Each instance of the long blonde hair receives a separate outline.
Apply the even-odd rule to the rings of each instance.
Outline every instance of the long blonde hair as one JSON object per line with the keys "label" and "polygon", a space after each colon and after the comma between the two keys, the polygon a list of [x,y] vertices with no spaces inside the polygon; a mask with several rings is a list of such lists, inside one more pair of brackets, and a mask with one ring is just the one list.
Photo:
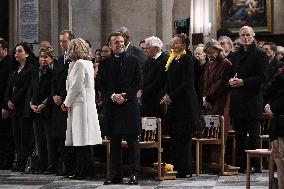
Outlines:
{"label": "long blonde hair", "polygon": [[91,60],[93,56],[92,55],[92,51],[88,44],[81,38],[76,38],[71,40],[68,46],[67,53],[68,58],[73,61],[76,61],[80,59],[87,60]]}

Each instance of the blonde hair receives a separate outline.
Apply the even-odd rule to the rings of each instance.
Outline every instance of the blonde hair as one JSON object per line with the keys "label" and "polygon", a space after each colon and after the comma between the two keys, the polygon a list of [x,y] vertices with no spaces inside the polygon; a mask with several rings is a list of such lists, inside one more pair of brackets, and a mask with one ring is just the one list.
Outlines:
{"label": "blonde hair", "polygon": [[80,59],[87,60],[91,60],[92,58],[92,51],[88,44],[87,45],[86,41],[81,38],[76,38],[71,40],[68,46],[67,53],[68,58],[73,61],[76,61]]}
{"label": "blonde hair", "polygon": [[212,39],[210,40],[205,44],[204,49],[204,51],[207,55],[208,50],[211,48],[215,49],[219,51],[219,58],[224,59],[225,57],[224,50],[220,44],[217,40]]}

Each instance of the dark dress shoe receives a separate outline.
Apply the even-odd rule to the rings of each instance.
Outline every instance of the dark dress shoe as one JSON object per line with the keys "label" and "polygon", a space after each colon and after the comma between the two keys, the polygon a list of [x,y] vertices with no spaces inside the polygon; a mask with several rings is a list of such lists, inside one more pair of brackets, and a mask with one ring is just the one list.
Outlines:
{"label": "dark dress shoe", "polygon": [[188,178],[192,177],[192,174],[188,174],[183,172],[178,172],[176,175],[177,178]]}
{"label": "dark dress shoe", "polygon": [[137,185],[138,183],[138,177],[135,175],[131,175],[130,180],[128,182],[129,185]]}
{"label": "dark dress shoe", "polygon": [[111,179],[107,179],[104,183],[104,185],[121,184],[123,183],[123,178],[113,178]]}

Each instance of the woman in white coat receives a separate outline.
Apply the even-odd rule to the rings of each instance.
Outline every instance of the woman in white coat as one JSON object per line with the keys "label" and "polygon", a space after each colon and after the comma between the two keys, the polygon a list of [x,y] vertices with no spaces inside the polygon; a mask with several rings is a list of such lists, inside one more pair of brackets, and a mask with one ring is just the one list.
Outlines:
{"label": "woman in white coat", "polygon": [[83,179],[89,175],[87,174],[94,170],[93,162],[89,152],[89,145],[94,145],[102,143],[101,133],[98,118],[95,101],[94,78],[94,74],[93,65],[91,61],[92,55],[91,50],[85,41],[82,38],[72,39],[68,47],[67,54],[68,58],[72,61],[69,66],[68,75],[66,82],[66,87],[67,95],[63,104],[62,103],[62,108],[64,111],[68,111],[66,137],[65,146],[74,146],[77,152],[77,161],[75,174],[70,178],[77,179]]}

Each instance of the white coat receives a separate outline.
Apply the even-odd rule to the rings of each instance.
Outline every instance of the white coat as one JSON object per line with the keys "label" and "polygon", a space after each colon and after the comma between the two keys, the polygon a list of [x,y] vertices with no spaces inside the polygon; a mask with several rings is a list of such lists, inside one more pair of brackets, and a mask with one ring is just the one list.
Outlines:
{"label": "white coat", "polygon": [[94,72],[93,65],[91,61],[79,59],[75,63],[74,61],[70,63],[66,83],[67,96],[64,102],[65,106],[69,108],[68,113],[67,124],[66,137],[65,146],[80,146],[101,144],[102,142],[101,134],[95,101],[94,78]]}

